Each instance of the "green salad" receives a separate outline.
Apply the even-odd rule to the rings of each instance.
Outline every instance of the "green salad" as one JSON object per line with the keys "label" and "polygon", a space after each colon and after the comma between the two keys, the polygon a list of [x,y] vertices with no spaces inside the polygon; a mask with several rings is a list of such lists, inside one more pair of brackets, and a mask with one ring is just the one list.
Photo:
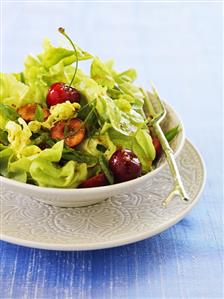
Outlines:
{"label": "green salad", "polygon": [[[71,48],[56,47],[51,44],[49,40],[44,41],[42,53],[36,56],[29,55],[25,60],[24,70],[20,73],[6,74],[1,73],[0,82],[1,86],[0,93],[0,175],[25,183],[46,187],[69,188],[82,188],[95,187],[122,182],[136,178],[150,172],[161,154],[161,146],[158,139],[150,128],[148,121],[150,117],[145,111],[144,107],[147,94],[133,83],[136,78],[136,72],[133,68],[122,72],[116,71],[112,60],[106,62],[74,45],[63,29],[59,27],[59,31],[71,42]],[[90,74],[86,74],[77,66],[84,60],[90,60]],[[166,134],[169,141],[177,134],[179,128],[175,128]]]}

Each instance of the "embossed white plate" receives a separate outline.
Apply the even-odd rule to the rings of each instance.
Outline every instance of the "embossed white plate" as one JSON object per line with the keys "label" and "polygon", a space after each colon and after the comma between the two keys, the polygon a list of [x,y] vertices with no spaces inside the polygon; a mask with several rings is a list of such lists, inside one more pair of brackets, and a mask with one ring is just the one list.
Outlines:
{"label": "embossed white plate", "polygon": [[179,167],[183,180],[191,201],[187,204],[181,201],[177,198],[166,208],[162,208],[162,202],[168,193],[172,186],[172,179],[170,175],[168,167],[165,168],[148,182],[143,189],[136,190],[130,194],[126,194],[121,196],[112,197],[98,204],[86,207],[78,208],[64,208],[56,207],[44,204],[30,197],[16,194],[8,190],[2,190],[1,201],[1,238],[9,242],[31,247],[56,250],[86,250],[112,247],[126,244],[141,240],[159,233],[173,225],[183,218],[192,208],[198,200],[204,187],[205,177],[205,169],[203,161],[200,155],[190,142],[186,141],[182,151],[177,159]]}

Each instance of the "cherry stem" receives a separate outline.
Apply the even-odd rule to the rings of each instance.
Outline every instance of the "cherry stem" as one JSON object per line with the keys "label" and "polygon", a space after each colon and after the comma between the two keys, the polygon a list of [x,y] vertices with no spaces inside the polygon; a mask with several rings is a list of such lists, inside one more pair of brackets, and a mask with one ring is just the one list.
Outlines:
{"label": "cherry stem", "polygon": [[71,39],[66,33],[64,28],[60,27],[59,29],[58,27],[58,30],[61,34],[65,36],[65,38],[69,41],[73,48],[75,53],[76,59],[76,64],[74,73],[71,81],[69,85],[70,88],[75,78],[78,68],[78,56],[76,48],[72,40]]}

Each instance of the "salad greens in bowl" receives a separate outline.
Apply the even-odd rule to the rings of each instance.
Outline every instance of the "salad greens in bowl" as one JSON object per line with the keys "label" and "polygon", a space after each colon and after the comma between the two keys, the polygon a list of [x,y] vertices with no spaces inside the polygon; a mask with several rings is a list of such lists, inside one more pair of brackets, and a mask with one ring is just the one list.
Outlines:
{"label": "salad greens in bowl", "polygon": [[[138,87],[133,83],[136,78],[136,72],[133,68],[123,72],[117,72],[114,68],[113,61],[104,62],[75,45],[62,28],[58,29],[71,43],[71,49],[53,46],[48,40],[44,40],[44,51],[36,56],[29,55],[25,61],[25,68],[21,73],[1,74],[0,81],[1,86],[0,95],[0,170],[2,185],[11,190],[30,195],[47,203],[59,206],[82,206],[95,203],[112,195],[128,192],[144,183],[154,175],[166,164],[163,160],[162,147],[150,123],[151,116],[148,107],[149,102],[153,103],[154,93],[149,93]],[[169,105],[165,104],[167,115],[162,127],[168,141],[176,154],[180,152],[184,142],[184,133],[181,120]],[[78,66],[79,61],[90,60],[90,75],[85,74]]]}

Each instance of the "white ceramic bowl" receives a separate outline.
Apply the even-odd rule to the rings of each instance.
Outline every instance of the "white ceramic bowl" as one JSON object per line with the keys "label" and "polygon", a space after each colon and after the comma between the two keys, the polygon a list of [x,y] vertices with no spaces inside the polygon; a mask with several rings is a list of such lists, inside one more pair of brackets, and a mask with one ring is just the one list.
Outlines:
{"label": "white ceramic bowl", "polygon": [[[47,204],[63,207],[79,207],[94,204],[114,195],[119,195],[123,193],[129,193],[138,187],[144,188],[145,183],[158,173],[166,165],[166,161],[163,156],[159,164],[158,162],[157,168],[145,175],[130,181],[107,186],[82,189],[69,189],[55,188],[39,187],[34,185],[22,183],[8,178],[1,177],[1,186],[5,189],[18,193],[30,196]],[[171,107],[171,106],[165,103],[167,114],[166,118],[162,124],[162,127],[167,130],[179,124],[181,129],[178,135],[171,143],[175,156],[179,154],[184,144],[185,136],[183,125],[181,119]]]}

